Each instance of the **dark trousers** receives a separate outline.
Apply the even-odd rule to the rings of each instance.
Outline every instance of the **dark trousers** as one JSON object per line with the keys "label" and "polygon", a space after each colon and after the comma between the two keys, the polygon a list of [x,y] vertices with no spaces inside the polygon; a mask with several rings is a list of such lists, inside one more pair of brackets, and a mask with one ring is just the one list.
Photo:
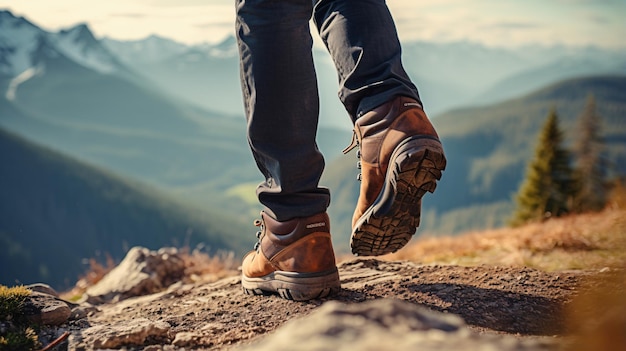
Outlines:
{"label": "dark trousers", "polygon": [[406,74],[401,62],[401,49],[393,20],[384,0],[283,0],[237,0],[237,34],[240,56],[241,79],[247,123],[248,141],[257,164],[266,180],[258,186],[257,194],[267,213],[280,221],[307,216],[326,211],[330,201],[329,189],[318,186],[324,166],[324,160],[316,145],[319,108],[318,88],[312,54],[312,40],[308,23],[312,17],[320,35],[334,61],[339,81],[339,96],[353,122],[361,115],[399,95],[409,96],[419,100],[417,89]]}

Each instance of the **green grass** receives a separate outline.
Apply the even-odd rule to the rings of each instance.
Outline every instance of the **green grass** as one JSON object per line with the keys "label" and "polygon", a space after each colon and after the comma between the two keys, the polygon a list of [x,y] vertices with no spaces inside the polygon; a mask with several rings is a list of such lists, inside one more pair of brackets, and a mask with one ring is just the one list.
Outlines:
{"label": "green grass", "polygon": [[40,344],[38,337],[36,333],[33,329],[29,327],[24,327],[26,328],[21,328],[16,331],[9,331],[4,335],[0,336],[0,350],[34,350],[39,348]]}
{"label": "green grass", "polygon": [[41,346],[36,333],[23,316],[23,308],[27,298],[30,296],[31,291],[23,286],[8,287],[0,284],[0,322],[4,325],[0,330],[0,350],[33,350]]}
{"label": "green grass", "polygon": [[30,295],[31,291],[23,286],[8,287],[0,284],[0,320],[11,320],[15,319],[15,316],[19,315],[26,300]]}

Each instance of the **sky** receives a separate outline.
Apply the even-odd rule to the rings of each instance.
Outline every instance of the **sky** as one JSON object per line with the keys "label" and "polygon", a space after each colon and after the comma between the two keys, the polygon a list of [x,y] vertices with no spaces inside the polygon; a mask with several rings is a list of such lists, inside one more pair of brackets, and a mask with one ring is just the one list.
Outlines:
{"label": "sky", "polygon": [[[388,0],[387,3],[394,17],[401,41],[425,40],[442,42],[464,40],[482,43],[489,46],[503,46],[508,47],[529,44],[553,45],[558,44],[581,46],[594,45],[610,48],[626,49],[626,0]],[[139,39],[155,34],[190,44],[206,42],[216,43],[234,32],[234,0],[12,0],[0,0],[0,9],[7,9],[48,30],[54,31],[81,23],[87,23],[98,38],[105,37],[123,40]]]}

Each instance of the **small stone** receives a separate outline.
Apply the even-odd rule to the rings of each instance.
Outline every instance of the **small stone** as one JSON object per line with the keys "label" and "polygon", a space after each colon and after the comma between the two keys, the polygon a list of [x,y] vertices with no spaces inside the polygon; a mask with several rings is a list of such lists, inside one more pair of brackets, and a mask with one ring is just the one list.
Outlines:
{"label": "small stone", "polygon": [[57,291],[48,285],[43,283],[37,283],[26,286],[29,290],[38,292],[50,295],[56,297],[60,297]]}
{"label": "small stone", "polygon": [[181,333],[177,333],[172,343],[172,345],[179,347],[185,347],[194,345],[201,336],[198,335],[194,333],[188,332],[179,332]]}
{"label": "small stone", "polygon": [[81,305],[81,306],[74,307],[71,311],[71,314],[69,318],[71,320],[79,320],[87,317],[91,314],[99,311],[98,308],[94,307],[95,306],[85,305],[86,306]]}

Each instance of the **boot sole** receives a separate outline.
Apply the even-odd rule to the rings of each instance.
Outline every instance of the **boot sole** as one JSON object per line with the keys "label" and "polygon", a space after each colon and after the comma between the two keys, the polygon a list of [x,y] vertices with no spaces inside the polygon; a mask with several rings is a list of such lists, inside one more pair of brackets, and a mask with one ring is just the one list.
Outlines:
{"label": "boot sole", "polygon": [[301,273],[280,271],[276,271],[263,277],[251,278],[242,275],[242,285],[244,293],[251,295],[264,295],[277,294],[286,299],[297,301],[304,301],[326,297],[339,291],[340,289],[339,271],[335,270],[318,273]]}
{"label": "boot sole", "polygon": [[406,139],[396,147],[391,157],[382,190],[378,197],[374,202],[364,213],[355,224],[351,238],[351,246],[353,254],[360,256],[377,256],[395,252],[405,246],[411,239],[420,223],[421,207],[421,199],[426,192],[434,192],[437,182],[446,166],[446,161],[440,140],[431,137],[415,136]]}

